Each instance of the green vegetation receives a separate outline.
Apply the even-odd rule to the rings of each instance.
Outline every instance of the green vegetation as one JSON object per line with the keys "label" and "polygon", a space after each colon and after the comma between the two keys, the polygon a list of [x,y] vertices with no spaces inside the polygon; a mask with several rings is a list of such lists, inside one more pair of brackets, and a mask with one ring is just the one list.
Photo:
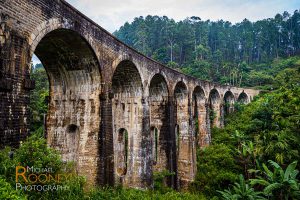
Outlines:
{"label": "green vegetation", "polygon": [[[31,75],[36,81],[36,89],[31,94],[32,134],[18,149],[6,148],[0,151],[0,199],[123,199],[220,199],[228,199],[232,200],[245,199],[280,199],[300,199],[299,161],[300,155],[300,57],[291,56],[299,52],[300,45],[300,28],[296,25],[300,20],[300,14],[298,10],[291,16],[286,12],[282,15],[277,15],[273,18],[252,23],[247,20],[234,25],[228,22],[220,21],[216,22],[202,21],[196,17],[192,17],[183,21],[177,22],[166,17],[149,16],[137,18],[130,24],[126,23],[115,35],[128,44],[148,55],[172,67],[200,78],[234,85],[253,86],[261,89],[272,90],[257,97],[249,105],[235,104],[235,113],[227,115],[225,121],[226,126],[222,129],[213,128],[212,133],[212,144],[205,148],[197,149],[197,172],[195,180],[190,186],[187,192],[178,192],[166,187],[165,180],[174,173],[166,171],[154,174],[154,189],[145,191],[118,187],[90,188],[84,178],[76,175],[73,163],[66,163],[62,161],[58,152],[48,147],[43,136],[43,121],[44,115],[47,111],[47,98],[49,91],[49,86],[46,72],[40,65],[36,66]],[[69,178],[59,183],[65,189],[56,191],[47,191],[41,192],[16,190],[16,166],[33,166],[37,168],[52,168],[54,173],[70,174]],[[209,120],[214,120],[216,113],[209,111]],[[47,184],[52,185],[58,184],[52,180]],[[200,126],[196,123],[196,129]],[[24,183],[24,179],[19,182]]]}
{"label": "green vegetation", "polygon": [[[287,12],[282,14],[278,14],[273,18],[266,19],[255,22],[251,22],[246,19],[239,23],[233,24],[227,21],[220,20],[215,22],[207,20],[203,21],[199,17],[195,16],[177,22],[165,16],[161,17],[157,16],[136,17],[132,23],[125,23],[119,30],[114,32],[114,35],[127,44],[148,56],[165,64],[173,68],[177,68],[183,72],[202,79],[238,86],[258,86],[267,85],[266,89],[271,89],[273,78],[284,66],[292,67],[288,62],[284,64],[281,60],[272,62],[274,59],[290,57],[299,53],[300,47],[300,29],[299,27],[300,15],[299,9],[295,11],[292,15]],[[283,63],[283,66],[277,66],[277,62]]]}
{"label": "green vegetation", "polygon": [[31,78],[35,80],[35,88],[36,89],[31,92],[30,101],[30,108],[32,117],[31,118],[31,130],[38,131],[40,134],[44,132],[43,131],[44,118],[47,113],[48,107],[47,103],[49,94],[49,83],[47,74],[42,64],[37,64],[33,69],[31,73]]}
{"label": "green vegetation", "polygon": [[[110,188],[95,188],[89,191],[85,191],[86,183],[84,178],[76,175],[72,163],[63,163],[58,153],[46,145],[46,140],[35,134],[30,137],[17,149],[12,154],[12,149],[8,148],[0,151],[0,199],[71,199],[96,199],[121,199],[119,200],[128,199],[168,199],[172,200],[179,199],[205,199],[204,196],[185,193],[180,193],[164,186],[161,183],[164,177],[172,175],[171,173],[165,172],[156,175],[155,187],[158,189],[156,190],[143,191],[134,189]],[[33,166],[40,169],[47,168],[51,168],[55,174],[70,174],[69,178],[59,183],[65,189],[54,191],[30,191],[16,190],[16,166]],[[54,185],[58,183],[53,181],[45,183],[46,184]],[[23,178],[19,177],[19,183],[25,183]],[[26,176],[27,178],[30,172],[26,172]],[[37,173],[37,175],[42,174],[42,173]]]}
{"label": "green vegetation", "polygon": [[[300,184],[298,171],[300,168],[296,161],[300,160],[300,94],[300,67],[295,68],[293,67],[284,69],[274,78],[274,91],[261,95],[248,105],[239,105],[239,110],[226,118],[226,127],[222,129],[213,129],[212,145],[204,149],[199,150],[198,159],[198,173],[195,181],[192,186],[194,190],[202,191],[207,197],[212,198],[217,196],[222,199],[300,199]],[[291,58],[278,63],[278,66],[282,66]]]}
{"label": "green vegetation", "polygon": [[[197,172],[195,181],[190,185],[188,193],[179,193],[165,186],[165,178],[173,174],[166,171],[154,174],[154,189],[145,191],[120,188],[94,188],[89,191],[85,190],[86,184],[84,178],[76,176],[71,163],[63,163],[58,153],[46,145],[46,141],[42,137],[41,132],[37,131],[12,154],[12,149],[6,148],[0,152],[0,169],[1,199],[125,199],[258,199],[299,199],[299,190],[300,184],[298,171],[300,167],[296,161],[300,160],[300,114],[300,69],[298,57],[292,57],[287,59],[277,60],[273,62],[280,71],[273,79],[271,87],[275,90],[261,95],[248,105],[235,104],[236,113],[226,116],[226,125],[224,129],[212,129],[212,144],[208,147],[197,150]],[[68,173],[72,174],[71,178],[61,183],[67,189],[54,192],[39,192],[33,191],[27,192],[15,190],[15,165],[27,166],[50,167],[57,173]],[[42,69],[36,69],[33,73],[38,76],[37,83],[39,90],[34,91],[35,95],[32,108],[38,110],[39,105],[44,108],[46,88],[41,83],[47,75]],[[214,113],[211,113],[211,118],[214,119]],[[46,111],[42,109],[36,113]]]}

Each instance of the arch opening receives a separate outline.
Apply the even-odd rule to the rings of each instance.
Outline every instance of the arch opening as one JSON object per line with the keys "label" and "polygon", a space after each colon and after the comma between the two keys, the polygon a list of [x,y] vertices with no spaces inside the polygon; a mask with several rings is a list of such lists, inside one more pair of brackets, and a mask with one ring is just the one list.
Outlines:
{"label": "arch opening", "polygon": [[221,104],[220,100],[220,96],[219,92],[215,89],[213,89],[210,91],[209,98],[209,110],[208,114],[209,114],[210,123],[211,127],[215,127],[213,126],[219,127],[221,126],[220,121],[221,114],[220,111]]}
{"label": "arch opening", "polygon": [[244,104],[245,104],[249,103],[249,99],[247,94],[244,92],[243,92],[239,95],[238,100],[238,102]]}
{"label": "arch opening", "polygon": [[122,152],[118,146],[119,145],[114,145],[114,152],[119,156],[115,157],[115,162],[118,164],[115,168],[116,173],[116,177],[115,182],[122,185],[127,186],[131,184],[132,180],[139,179],[138,175],[135,171],[140,168],[140,163],[143,162],[142,157],[134,158],[130,155],[138,155],[141,147],[142,138],[143,122],[143,89],[142,80],[139,72],[136,66],[133,62],[128,60],[124,60],[119,63],[116,68],[112,77],[112,91],[114,95],[112,102],[112,115],[113,124],[114,144],[119,144],[118,139],[119,129],[125,129],[128,133],[128,146],[127,150],[128,154],[126,172],[126,176],[122,173],[119,172],[121,168],[125,164],[121,164],[120,158],[124,158],[117,152]]}
{"label": "arch opening", "polygon": [[188,104],[188,94],[186,85],[181,81],[176,84],[174,92],[175,100],[175,122],[180,128],[179,132],[180,130],[181,135],[188,135],[188,123],[189,119]]}
{"label": "arch opening", "polygon": [[201,147],[206,146],[209,142],[208,138],[208,134],[206,120],[206,100],[204,91],[200,86],[196,86],[193,92],[193,104],[192,102],[193,108],[193,116],[194,130],[195,134],[196,144]]}
{"label": "arch opening", "polygon": [[184,82],[182,81],[181,81],[177,83],[175,87],[174,93],[176,102],[179,103],[184,103],[183,100],[184,102],[187,98],[187,88]]}
{"label": "arch opening", "polygon": [[168,87],[165,78],[160,74],[155,74],[151,80],[150,83],[149,93],[150,95],[150,100],[153,102],[157,102],[166,101],[168,97],[169,93],[168,91]]}
{"label": "arch opening", "polygon": [[[75,31],[67,29],[56,29],[46,34],[39,42],[34,50],[33,59],[37,61],[36,57],[40,60],[41,64],[32,69],[31,77],[35,77],[38,86],[42,86],[46,85],[46,79],[40,80],[35,73],[39,70],[45,69],[43,73],[48,80],[49,84],[49,94],[43,93],[42,95],[48,103],[45,105],[47,112],[45,122],[45,134],[49,145],[59,150],[64,161],[75,161],[79,173],[86,176],[89,181],[96,182],[97,177],[93,177],[86,166],[96,166],[97,162],[94,155],[97,155],[98,144],[97,140],[100,127],[100,103],[98,100],[101,89],[101,75],[99,63],[96,55],[92,48],[85,38]],[[87,162],[79,162],[82,157],[89,158]],[[86,142],[88,146],[84,143],[80,143],[80,138],[86,138]],[[96,153],[85,153],[93,150]],[[32,99],[36,95],[33,90]]]}
{"label": "arch opening", "polygon": [[[152,127],[156,127],[155,130],[159,132],[158,137],[156,141],[157,145],[155,147],[157,151],[152,154],[156,156],[155,164],[153,167],[153,171],[159,171],[166,170],[170,169],[169,162],[169,158],[170,154],[169,149],[167,145],[168,141],[169,130],[168,117],[168,99],[169,93],[167,83],[164,77],[160,74],[155,74],[152,78],[150,82],[149,90],[150,114],[150,123]],[[154,132],[152,132],[152,138],[155,138]]]}
{"label": "arch opening", "polygon": [[175,143],[177,154],[176,152],[177,158],[177,173],[179,181],[179,187],[183,187],[187,184],[187,180],[192,180],[193,172],[193,162],[190,161],[193,160],[193,153],[191,148],[193,144],[192,143],[190,131],[190,113],[188,93],[187,86],[181,81],[176,84],[174,92],[175,100],[175,107],[174,111],[175,117],[175,125],[176,123],[175,130]]}
{"label": "arch opening", "polygon": [[231,91],[227,91],[224,96],[224,114],[227,115],[233,112],[234,112],[234,104],[235,102],[233,93]]}
{"label": "arch opening", "polygon": [[115,71],[112,80],[112,89],[115,96],[114,98],[130,98],[141,97],[142,95],[143,89],[141,77],[138,70],[134,64],[134,63],[128,60],[127,60],[120,62]]}

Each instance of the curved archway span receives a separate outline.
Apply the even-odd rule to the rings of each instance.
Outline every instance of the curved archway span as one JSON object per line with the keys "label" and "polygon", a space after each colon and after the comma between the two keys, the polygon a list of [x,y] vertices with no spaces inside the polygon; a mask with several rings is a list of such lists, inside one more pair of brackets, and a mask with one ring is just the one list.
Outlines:
{"label": "curved archway span", "polygon": [[[199,86],[196,86],[194,89],[192,97],[193,97],[193,104],[195,109],[195,106],[200,109],[205,109],[205,101],[206,103],[205,93],[203,89]],[[194,109],[194,116],[196,115],[196,111]]]}
{"label": "curved archway span", "polygon": [[153,167],[153,171],[171,170],[169,163],[170,151],[167,145],[168,141],[169,131],[168,117],[169,119],[168,110],[168,99],[169,93],[167,83],[164,77],[160,74],[155,74],[152,78],[150,82],[149,90],[150,110],[150,122],[152,127],[151,131],[152,143],[152,147],[154,158]]}
{"label": "curved archway span", "polygon": [[212,89],[209,94],[209,101],[213,104],[220,103],[220,95],[218,91],[219,90],[213,89]]}
{"label": "curved archway span", "polygon": [[249,103],[249,99],[248,95],[244,92],[243,92],[239,95],[238,100],[238,102],[245,104]]}
{"label": "curved archway span", "polygon": [[191,140],[187,140],[187,138],[191,138],[189,120],[190,122],[189,104],[188,91],[186,86],[182,80],[176,84],[174,91],[175,105],[174,113],[175,117],[175,129],[173,133],[174,134],[173,138],[175,138],[174,145],[175,143],[177,154],[176,152],[177,158],[177,170],[179,182],[183,184],[185,180],[190,179],[191,173],[186,173],[187,171],[192,172],[193,166],[192,162],[190,162],[193,158],[193,154],[190,148],[192,144]]}
{"label": "curved archway span", "polygon": [[176,100],[184,100],[182,99],[187,98],[188,93],[186,84],[182,81],[179,81],[176,85],[174,89],[174,95]]}
{"label": "curved archway span", "polygon": [[133,62],[128,60],[124,60],[119,63],[114,72],[112,79],[112,89],[114,94],[117,95],[121,95],[118,97],[141,97],[143,94],[143,86],[141,77],[139,72],[137,68]]}
{"label": "curved archway span", "polygon": [[167,98],[169,96],[169,92],[167,83],[164,77],[160,74],[155,74],[152,78],[150,82],[149,93],[149,95],[152,101],[160,101]]}
{"label": "curved archway span", "polygon": [[209,139],[209,135],[207,127],[207,115],[206,100],[204,91],[200,86],[196,86],[193,92],[193,104],[192,102],[193,108],[193,123],[195,135],[195,138],[197,142],[197,145],[201,147],[208,145],[210,141]]}
{"label": "curved archway span", "polygon": [[231,91],[227,91],[224,95],[224,111],[225,115],[227,115],[233,112],[234,110],[234,105],[235,101],[233,93]]}
{"label": "curved archway span", "polygon": [[120,152],[118,145],[121,143],[118,141],[118,137],[120,128],[126,129],[128,132],[128,165],[126,168],[126,175],[124,176],[125,173],[119,173],[118,171],[123,172],[120,169],[124,168],[123,162],[119,161],[123,156],[114,157],[116,163],[115,170],[117,172],[116,181],[120,184],[126,186],[130,185],[132,179],[137,178],[137,174],[132,172],[137,169],[141,169],[141,163],[145,157],[141,157],[137,158],[131,155],[137,155],[140,151],[141,148],[146,148],[141,146],[143,138],[143,125],[144,127],[143,119],[144,115],[143,92],[143,86],[141,77],[139,72],[136,66],[132,61],[128,60],[122,60],[117,66],[114,72],[112,79],[112,89],[114,96],[112,100],[113,140],[113,144],[114,152]]}
{"label": "curved archway span", "polygon": [[219,92],[215,89],[213,89],[210,91],[209,98],[209,116],[211,127],[215,127],[213,126],[220,127],[221,125],[220,120],[221,116],[220,109],[221,105],[220,96]]}
{"label": "curved archway span", "polygon": [[[79,161],[83,156],[90,160],[86,163],[78,162],[77,165],[79,173],[87,176],[88,179],[94,181],[95,179],[82,165],[97,165],[95,154],[86,154],[88,146],[93,146],[94,149],[97,149],[99,144],[94,138],[98,138],[100,126],[100,104],[98,100],[101,89],[101,72],[97,56],[88,42],[80,33],[69,29],[60,28],[52,31],[46,34],[38,41],[37,45],[30,48],[35,48],[34,53],[42,63],[47,73],[49,79],[50,97],[49,106],[46,123],[47,139],[49,144],[61,152],[63,160]],[[80,138],[85,138],[88,144],[80,142]],[[90,133],[95,133],[90,137]],[[97,173],[96,170],[92,173]]]}

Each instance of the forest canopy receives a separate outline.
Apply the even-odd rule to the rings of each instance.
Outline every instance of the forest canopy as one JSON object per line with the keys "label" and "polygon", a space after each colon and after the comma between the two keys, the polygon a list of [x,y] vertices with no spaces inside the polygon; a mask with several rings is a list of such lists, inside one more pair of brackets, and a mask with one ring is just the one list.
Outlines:
{"label": "forest canopy", "polygon": [[275,58],[286,58],[300,53],[300,14],[299,10],[295,10],[293,14],[286,12],[282,14],[277,14],[274,18],[270,18],[253,22],[246,19],[239,23],[233,24],[227,21],[220,20],[218,21],[203,20],[199,17],[195,16],[190,17],[178,22],[165,16],[161,17],[157,16],[136,17],[132,23],[126,23],[118,30],[114,32],[114,35],[127,44],[148,56],[173,68],[177,68],[183,72],[194,76],[198,78],[238,86],[254,86],[268,84],[272,82],[273,74],[279,72],[272,68],[271,63]]}

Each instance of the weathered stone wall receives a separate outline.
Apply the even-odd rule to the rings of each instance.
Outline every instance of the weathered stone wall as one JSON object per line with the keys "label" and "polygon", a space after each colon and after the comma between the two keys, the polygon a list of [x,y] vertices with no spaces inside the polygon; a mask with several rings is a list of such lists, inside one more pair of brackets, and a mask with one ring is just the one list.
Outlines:
{"label": "weathered stone wall", "polygon": [[[77,164],[78,173],[87,176],[90,184],[122,184],[126,186],[143,188],[152,186],[153,171],[167,169],[177,174],[165,182],[176,188],[184,187],[194,178],[196,170],[196,140],[201,147],[210,143],[210,126],[217,126],[223,126],[223,115],[228,111],[224,110],[226,102],[240,101],[246,103],[251,101],[258,91],[221,85],[196,79],[173,70],[148,58],[122,43],[102,28],[79,12],[63,0],[0,0],[0,140],[0,146],[8,145],[16,147],[29,133],[30,114],[29,107],[30,90],[34,88],[34,81],[30,79],[30,63],[33,53],[39,57],[46,69],[50,84],[50,96],[49,111],[47,115],[47,138],[49,145],[59,150],[65,160],[74,160]],[[208,109],[213,109],[216,115],[211,125]],[[157,129],[158,139],[156,147],[153,127]],[[195,114],[197,112],[198,133],[196,133]],[[230,101],[225,93],[231,91]],[[157,153],[152,149],[157,148]]]}

